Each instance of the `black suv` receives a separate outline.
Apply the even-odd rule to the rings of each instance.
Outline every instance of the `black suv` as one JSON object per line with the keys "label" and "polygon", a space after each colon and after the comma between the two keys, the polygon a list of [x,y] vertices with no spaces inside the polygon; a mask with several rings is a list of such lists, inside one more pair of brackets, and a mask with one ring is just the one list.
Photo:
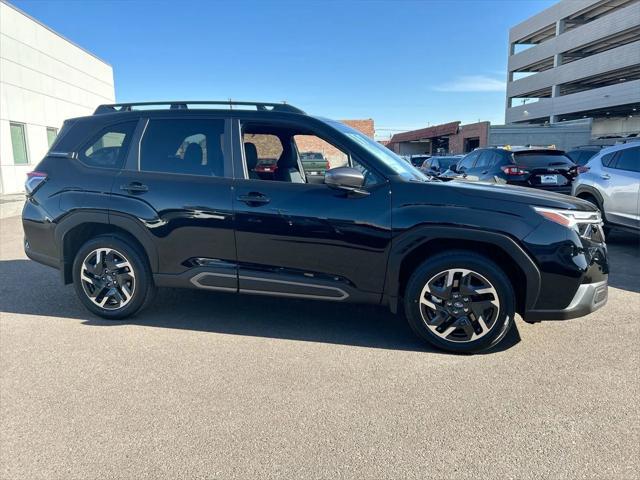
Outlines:
{"label": "black suv", "polygon": [[570,194],[572,182],[578,172],[576,164],[562,151],[551,148],[519,147],[489,147],[477,149],[465,156],[455,167],[454,173],[448,176],[473,181],[480,181],[496,183],[505,183],[550,191],[558,193]]}
{"label": "black suv", "polygon": [[[440,348],[458,352],[483,351],[504,339],[518,312],[527,322],[583,316],[603,305],[607,298],[607,256],[598,209],[584,200],[524,188],[457,182],[447,183],[431,179],[370,138],[338,122],[314,117],[286,104],[226,102],[172,102],[159,109],[146,108],[148,104],[101,105],[92,116],[67,120],[51,149],[26,180],[27,200],[23,213],[25,251],[30,258],[59,269],[64,283],[73,283],[80,300],[92,312],[108,319],[125,319],[153,301],[155,287],[176,287],[344,302],[362,302],[385,305],[394,312],[402,309],[418,336]],[[326,171],[323,184],[307,183],[301,163],[298,142],[329,143],[333,158],[341,158],[345,165]],[[277,169],[270,180],[261,179],[253,170],[260,158],[277,158]]]}

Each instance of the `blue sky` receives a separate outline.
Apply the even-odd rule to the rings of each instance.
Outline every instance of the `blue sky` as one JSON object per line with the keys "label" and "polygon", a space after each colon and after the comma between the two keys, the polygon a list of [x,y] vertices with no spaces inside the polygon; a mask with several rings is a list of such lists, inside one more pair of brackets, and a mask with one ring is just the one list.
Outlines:
{"label": "blue sky", "polygon": [[504,117],[504,87],[508,28],[554,3],[550,0],[305,1],[109,1],[15,0],[14,4],[50,27],[109,62],[114,68],[117,101],[136,101],[172,99],[242,99],[272,101],[285,100],[312,113],[335,118],[373,118],[380,138],[397,129],[410,129],[456,120],[468,123],[480,119],[502,124]]}

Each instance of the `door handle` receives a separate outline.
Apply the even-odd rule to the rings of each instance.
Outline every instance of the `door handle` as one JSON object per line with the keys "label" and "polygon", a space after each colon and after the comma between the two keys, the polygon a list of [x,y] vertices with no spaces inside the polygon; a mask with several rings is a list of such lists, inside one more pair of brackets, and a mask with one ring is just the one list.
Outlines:
{"label": "door handle", "polygon": [[484,170],[486,171],[483,171],[480,173],[484,175],[488,173],[488,170]]}
{"label": "door handle", "polygon": [[263,205],[269,203],[270,199],[266,196],[262,194],[258,193],[253,193],[253,192],[246,195],[239,195],[237,198],[238,200],[247,204],[251,206]]}
{"label": "door handle", "polygon": [[605,173],[602,173],[601,176],[601,178],[605,180],[609,180],[611,178],[609,174]]}
{"label": "door handle", "polygon": [[147,186],[139,182],[131,182],[131,183],[123,185],[120,186],[120,190],[127,191],[131,193],[143,193],[148,191],[149,190]]}

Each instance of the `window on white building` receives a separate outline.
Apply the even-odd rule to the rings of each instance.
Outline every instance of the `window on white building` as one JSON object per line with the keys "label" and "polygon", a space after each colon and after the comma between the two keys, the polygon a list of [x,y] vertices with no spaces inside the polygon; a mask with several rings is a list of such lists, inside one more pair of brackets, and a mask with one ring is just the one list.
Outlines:
{"label": "window on white building", "polygon": [[46,128],[47,136],[48,146],[51,147],[55,140],[58,134],[58,129],[53,127],[48,127]]}
{"label": "window on white building", "polygon": [[29,162],[26,138],[25,124],[10,122],[10,130],[13,153],[14,164],[28,164]]}

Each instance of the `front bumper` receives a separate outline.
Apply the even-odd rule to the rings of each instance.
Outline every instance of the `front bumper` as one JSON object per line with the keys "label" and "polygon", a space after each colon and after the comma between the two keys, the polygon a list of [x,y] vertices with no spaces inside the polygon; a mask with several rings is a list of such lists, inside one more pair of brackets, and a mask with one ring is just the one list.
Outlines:
{"label": "front bumper", "polygon": [[608,279],[593,283],[580,284],[571,302],[566,308],[558,310],[532,310],[528,311],[523,315],[523,319],[528,322],[536,322],[544,320],[565,320],[580,317],[588,314],[600,308],[606,304],[608,297]]}

